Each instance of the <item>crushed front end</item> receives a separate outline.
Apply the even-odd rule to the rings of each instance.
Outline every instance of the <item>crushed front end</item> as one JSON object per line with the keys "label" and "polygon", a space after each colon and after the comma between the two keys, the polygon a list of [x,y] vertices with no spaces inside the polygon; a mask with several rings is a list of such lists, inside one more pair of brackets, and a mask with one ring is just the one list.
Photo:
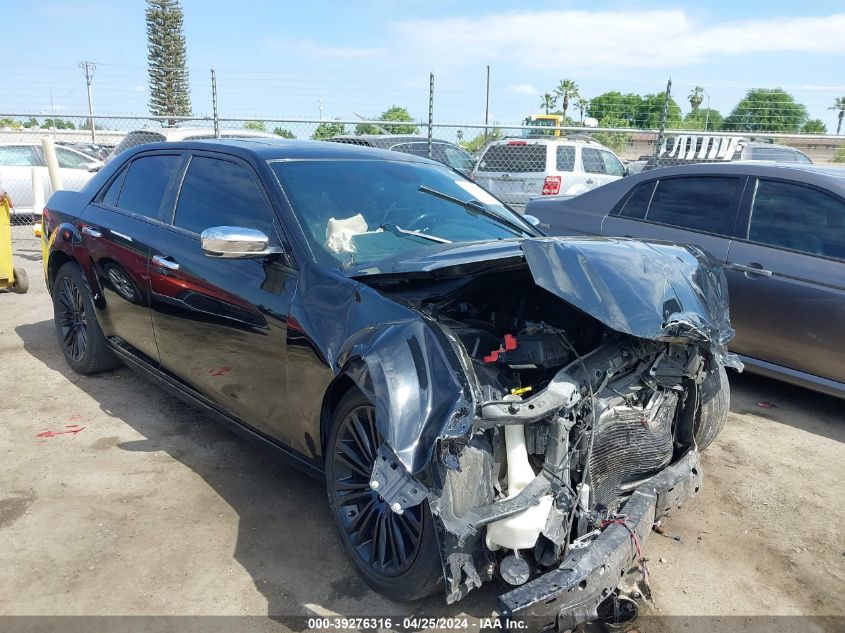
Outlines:
{"label": "crushed front end", "polygon": [[737,364],[724,347],[730,337],[724,279],[717,265],[691,247],[608,240],[525,240],[521,246],[525,258],[476,275],[444,276],[381,289],[399,301],[413,306],[450,346],[473,393],[459,407],[472,425],[445,423],[431,450],[427,469],[417,473],[399,458],[409,447],[384,445],[372,479],[399,511],[426,498],[437,525],[449,603],[458,600],[486,581],[498,575],[511,589],[498,598],[503,616],[532,620],[532,628],[569,628],[597,618],[610,600],[617,606],[621,587],[633,571],[641,579],[640,592],[649,591],[643,548],[656,520],[697,492],[702,482],[698,451],[715,436],[727,416],[728,388],[723,366]]}

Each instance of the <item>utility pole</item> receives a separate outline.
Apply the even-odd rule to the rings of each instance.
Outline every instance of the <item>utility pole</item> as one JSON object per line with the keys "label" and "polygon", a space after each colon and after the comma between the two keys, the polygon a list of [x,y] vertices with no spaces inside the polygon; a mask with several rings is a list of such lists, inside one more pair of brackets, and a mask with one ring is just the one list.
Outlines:
{"label": "utility pole", "polygon": [[428,158],[432,159],[432,148],[433,126],[433,115],[434,93],[434,75],[432,71],[430,74],[429,101],[428,124]]}
{"label": "utility pole", "polygon": [[488,125],[489,113],[490,82],[490,66],[489,63],[486,67],[486,94],[485,117],[485,129],[484,133],[485,145],[488,137],[488,130],[486,126]]}
{"label": "utility pole", "polygon": [[215,69],[212,66],[211,71],[212,104],[213,108],[213,118],[214,134],[215,138],[220,138],[218,107],[217,96],[216,73]]}
{"label": "utility pole", "polygon": [[86,61],[82,61],[79,66],[84,69],[86,79],[88,104],[89,118],[92,144],[96,142],[95,137],[95,127],[93,115],[92,88],[93,71],[96,67],[94,63]]}
{"label": "utility pole", "polygon": [[323,116],[323,101],[321,97],[319,100],[319,118],[322,122]]}

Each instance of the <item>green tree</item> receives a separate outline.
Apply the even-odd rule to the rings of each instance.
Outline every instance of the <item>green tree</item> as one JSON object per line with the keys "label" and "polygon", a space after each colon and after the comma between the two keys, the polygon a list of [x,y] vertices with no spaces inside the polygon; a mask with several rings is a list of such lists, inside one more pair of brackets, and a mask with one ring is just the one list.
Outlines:
{"label": "green tree", "polygon": [[319,124],[311,136],[311,140],[325,140],[336,136],[346,134],[345,126],[341,123],[332,121],[330,122],[324,122]]}
{"label": "green tree", "polygon": [[284,138],[291,139],[295,139],[296,137],[294,133],[287,129],[279,127],[275,127],[273,131],[274,134]]}
{"label": "green tree", "polygon": [[[666,100],[666,91],[655,94],[650,94],[643,96],[634,121],[634,127],[654,129],[660,128],[663,116],[664,105]],[[682,127],[683,119],[680,107],[670,96],[667,112],[666,123],[666,129],[677,129]]]}
{"label": "green tree", "polygon": [[256,131],[265,132],[267,127],[263,121],[246,121],[243,126],[244,129]]}
{"label": "green tree", "polygon": [[584,119],[588,112],[590,107],[590,100],[580,95],[578,99],[573,106],[579,111],[580,124],[583,126]]}
{"label": "green tree", "polygon": [[696,112],[699,108],[703,100],[704,90],[702,86],[695,86],[688,96],[692,112]]}
{"label": "green tree", "polygon": [[355,130],[355,135],[388,133],[389,134],[415,134],[420,131],[413,123],[414,119],[406,108],[394,105],[379,116],[375,120],[379,121],[400,122],[407,122],[411,125],[404,125],[400,124],[392,125],[375,125],[367,123],[361,123],[356,125]]}
{"label": "green tree", "polygon": [[462,147],[471,154],[475,154],[479,152],[490,142],[502,139],[503,135],[502,131],[498,128],[488,128],[486,136],[483,130],[472,139],[462,144]]}
{"label": "green tree", "polygon": [[689,113],[684,117],[682,127],[689,130],[696,130],[717,131],[721,129],[724,118],[716,109],[700,108]]}
{"label": "green tree", "polygon": [[[183,29],[183,12],[179,0],[147,0],[146,18],[148,47],[148,71],[150,87],[149,109],[154,116],[190,116],[191,109],[188,71],[186,67],[186,47]],[[175,125],[176,119],[169,119],[169,125]]]}
{"label": "green tree", "polygon": [[805,122],[801,129],[802,134],[826,134],[827,130],[826,126],[822,120],[818,119],[813,119]]}
{"label": "green tree", "polygon": [[837,114],[838,120],[837,125],[836,134],[839,135],[841,130],[843,119],[845,116],[845,96],[835,98],[834,103],[835,104],[828,109],[834,110],[838,110]]}
{"label": "green tree", "polygon": [[610,91],[597,96],[590,100],[588,115],[600,121],[604,119],[621,120],[626,122],[628,127],[633,125],[642,103],[642,97],[633,93],[623,94],[616,91]]}
{"label": "green tree", "polygon": [[570,99],[578,98],[578,88],[577,84],[574,80],[566,79],[561,79],[558,85],[553,92],[561,99],[562,115],[566,118],[566,113],[570,103]]}
{"label": "green tree", "polygon": [[34,117],[30,117],[22,122],[22,126],[27,129],[39,127],[38,120]]}
{"label": "green tree", "polygon": [[[631,139],[631,134],[620,132],[597,132],[592,134],[595,140],[618,153],[623,152],[626,148]],[[599,128],[620,128],[629,127],[628,123],[625,119],[608,116],[599,120]]]}
{"label": "green tree", "polygon": [[21,127],[21,123],[14,119],[7,117],[0,119],[0,128],[7,128],[18,129]]}
{"label": "green tree", "polygon": [[752,132],[798,132],[808,117],[806,107],[796,102],[793,96],[780,88],[769,89],[763,88],[749,90],[744,98],[736,105],[731,113],[724,121],[723,129],[730,130]]}
{"label": "green tree", "polygon": [[541,99],[540,106],[542,108],[545,110],[545,114],[549,114],[550,110],[554,109],[558,98],[554,95],[549,93],[545,93]]}
{"label": "green tree", "polygon": [[834,162],[845,163],[845,144],[837,150],[834,156]]}

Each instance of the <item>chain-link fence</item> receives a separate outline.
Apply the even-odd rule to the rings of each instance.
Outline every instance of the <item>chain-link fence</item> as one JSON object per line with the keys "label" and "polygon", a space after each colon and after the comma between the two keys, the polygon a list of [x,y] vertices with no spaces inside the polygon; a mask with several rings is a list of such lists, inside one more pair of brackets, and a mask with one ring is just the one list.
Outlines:
{"label": "chain-link fence", "polygon": [[621,127],[588,127],[589,119],[578,125],[564,125],[560,115],[535,115],[516,125],[411,121],[298,119],[240,119],[220,117],[95,117],[63,115],[60,120],[26,113],[0,114],[4,127],[0,127],[0,188],[7,190],[14,206],[12,224],[32,227],[54,188],[47,170],[41,138],[50,137],[55,141],[60,188],[78,191],[112,155],[142,143],[221,138],[272,138],[331,141],[365,145],[429,157],[464,173],[519,210],[530,198],[542,195],[574,195],[626,175],[658,167],[699,162],[723,162],[739,160],[762,160],[798,163],[845,164],[845,139],[839,135],[764,133]]}

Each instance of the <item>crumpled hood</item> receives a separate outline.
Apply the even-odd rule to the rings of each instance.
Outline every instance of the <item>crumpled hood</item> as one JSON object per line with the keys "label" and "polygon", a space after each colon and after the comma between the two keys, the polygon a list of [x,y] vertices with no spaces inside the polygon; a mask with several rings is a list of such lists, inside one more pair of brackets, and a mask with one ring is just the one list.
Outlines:
{"label": "crumpled hood", "polygon": [[663,242],[650,242],[627,239],[580,238],[550,238],[523,240],[521,247],[536,284],[615,330],[642,338],[664,341],[692,341],[708,347],[727,365],[741,369],[742,365],[735,356],[726,352],[726,344],[735,335],[729,320],[727,286],[722,265],[697,247]]}

